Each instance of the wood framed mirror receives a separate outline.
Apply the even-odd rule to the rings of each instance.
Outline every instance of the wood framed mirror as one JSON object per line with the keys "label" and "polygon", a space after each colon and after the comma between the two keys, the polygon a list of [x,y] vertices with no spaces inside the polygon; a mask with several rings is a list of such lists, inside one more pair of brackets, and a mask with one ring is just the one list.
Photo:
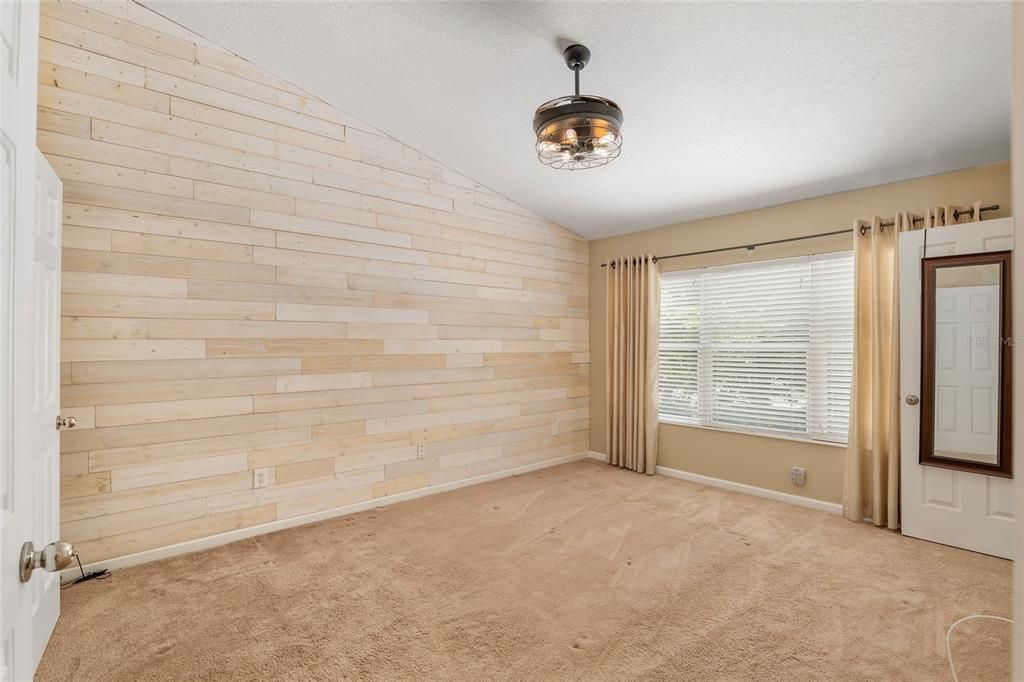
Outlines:
{"label": "wood framed mirror", "polygon": [[922,360],[920,464],[1003,477],[1012,477],[1011,419],[1012,412],[1010,251],[922,258],[923,278]]}

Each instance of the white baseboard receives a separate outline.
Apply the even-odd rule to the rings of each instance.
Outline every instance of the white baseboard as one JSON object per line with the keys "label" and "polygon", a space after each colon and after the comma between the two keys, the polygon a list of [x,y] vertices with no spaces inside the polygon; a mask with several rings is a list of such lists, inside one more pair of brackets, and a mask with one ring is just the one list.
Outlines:
{"label": "white baseboard", "polygon": [[[336,517],[347,515],[475,485],[518,475],[545,468],[588,458],[596,453],[585,452],[577,454],[565,456],[493,473],[365,501],[346,506],[244,528],[110,559],[84,564],[85,571],[102,569],[117,570],[148,562],[203,550],[255,536]],[[80,575],[80,570],[76,567],[61,571],[61,579],[66,580]]]}
{"label": "white baseboard", "polygon": [[737,482],[705,476],[663,466],[657,466],[655,473],[701,484],[787,503],[815,510],[836,514],[842,514],[842,505],[825,501],[782,492]]}
{"label": "white baseboard", "polygon": [[[697,474],[659,465],[656,469],[656,473],[662,475],[710,486],[791,504],[815,510],[842,515],[842,505],[792,494],[727,480]],[[608,458],[606,454],[594,451],[589,451],[586,456],[600,461],[607,462]]]}

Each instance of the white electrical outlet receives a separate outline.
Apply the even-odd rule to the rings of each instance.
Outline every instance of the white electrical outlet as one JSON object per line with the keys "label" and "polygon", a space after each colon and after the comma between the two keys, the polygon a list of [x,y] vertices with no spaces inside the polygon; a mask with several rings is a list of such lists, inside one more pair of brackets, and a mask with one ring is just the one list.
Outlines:
{"label": "white electrical outlet", "polygon": [[260,468],[253,471],[253,488],[257,489],[262,488],[266,488],[269,484],[270,471],[269,468]]}
{"label": "white electrical outlet", "polygon": [[425,444],[420,442],[417,446],[417,459],[423,459],[425,456]]}
{"label": "white electrical outlet", "polygon": [[804,467],[796,466],[792,466],[790,474],[790,481],[795,485],[801,486],[804,485],[805,481],[806,472]]}

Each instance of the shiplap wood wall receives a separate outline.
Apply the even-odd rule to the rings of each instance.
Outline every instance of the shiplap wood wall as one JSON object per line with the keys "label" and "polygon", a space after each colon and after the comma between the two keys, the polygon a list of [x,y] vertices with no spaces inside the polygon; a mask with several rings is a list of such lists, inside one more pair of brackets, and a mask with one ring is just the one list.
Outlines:
{"label": "shiplap wood wall", "polygon": [[[62,538],[75,543],[86,562],[100,560],[583,452],[588,449],[588,252],[586,242],[135,3],[116,1],[42,3],[38,144],[65,183],[62,322],[62,413],[77,416],[78,426],[62,435]],[[253,470],[268,467],[270,486],[254,490]]]}

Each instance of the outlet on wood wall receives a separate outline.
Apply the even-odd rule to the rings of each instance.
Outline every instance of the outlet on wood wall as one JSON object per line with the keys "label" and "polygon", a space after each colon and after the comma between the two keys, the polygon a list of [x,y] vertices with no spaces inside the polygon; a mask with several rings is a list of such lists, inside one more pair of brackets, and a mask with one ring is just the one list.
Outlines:
{"label": "outlet on wood wall", "polygon": [[[588,252],[586,242],[137,4],[117,0],[102,3],[46,2],[42,3],[38,144],[65,183],[62,321],[62,413],[77,416],[78,426],[62,435],[62,537],[75,543],[85,561],[97,561],[399,493],[553,460],[588,450]],[[254,469],[267,474],[255,488]]]}

